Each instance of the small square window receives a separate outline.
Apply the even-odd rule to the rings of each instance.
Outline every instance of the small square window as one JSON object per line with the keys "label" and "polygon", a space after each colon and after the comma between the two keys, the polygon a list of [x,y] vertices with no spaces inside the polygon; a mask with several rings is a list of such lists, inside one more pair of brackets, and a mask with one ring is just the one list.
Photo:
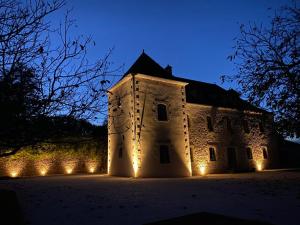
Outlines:
{"label": "small square window", "polygon": [[209,149],[210,161],[216,161],[216,157],[215,148],[211,147]]}
{"label": "small square window", "polygon": [[160,163],[162,164],[166,164],[170,163],[169,150],[168,145],[160,145]]}

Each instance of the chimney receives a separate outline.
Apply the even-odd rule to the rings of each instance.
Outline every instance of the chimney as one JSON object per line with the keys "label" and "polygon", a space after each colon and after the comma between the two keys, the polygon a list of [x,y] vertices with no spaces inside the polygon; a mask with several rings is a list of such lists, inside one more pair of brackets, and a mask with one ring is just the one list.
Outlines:
{"label": "chimney", "polygon": [[172,76],[172,66],[168,65],[165,67],[165,71],[166,71],[168,75]]}

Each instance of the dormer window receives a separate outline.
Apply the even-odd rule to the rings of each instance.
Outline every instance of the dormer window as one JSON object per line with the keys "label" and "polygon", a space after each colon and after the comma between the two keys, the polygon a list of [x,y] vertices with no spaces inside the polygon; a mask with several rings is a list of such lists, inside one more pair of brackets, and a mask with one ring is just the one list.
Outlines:
{"label": "dormer window", "polygon": [[162,104],[158,104],[157,107],[157,117],[158,121],[166,121],[168,120],[167,115],[167,109],[166,105]]}

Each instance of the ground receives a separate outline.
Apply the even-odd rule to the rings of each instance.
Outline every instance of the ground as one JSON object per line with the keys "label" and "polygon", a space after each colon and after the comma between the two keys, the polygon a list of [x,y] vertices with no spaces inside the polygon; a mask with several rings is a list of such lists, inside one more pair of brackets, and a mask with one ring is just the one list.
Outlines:
{"label": "ground", "polygon": [[24,214],[26,223],[34,225],[52,225],[62,224],[67,225],[126,224],[131,225],[147,223],[188,214],[202,212],[212,212],[241,218],[258,220],[280,225],[295,225],[300,223],[300,172],[280,171],[267,171],[269,172],[232,174],[209,175],[202,177],[163,179],[140,179],[111,177],[103,175],[79,175],[27,178],[7,180],[0,180],[0,189],[16,190]]}

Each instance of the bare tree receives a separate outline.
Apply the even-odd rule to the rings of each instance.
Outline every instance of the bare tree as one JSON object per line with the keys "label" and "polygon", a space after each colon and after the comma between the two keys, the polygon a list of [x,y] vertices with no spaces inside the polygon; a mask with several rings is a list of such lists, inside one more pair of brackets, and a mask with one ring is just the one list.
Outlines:
{"label": "bare tree", "polygon": [[[60,11],[65,5],[65,0],[55,0],[48,2],[41,0],[22,2],[11,0],[0,0],[0,81],[2,86],[0,104],[1,110],[5,105],[6,114],[1,113],[0,137],[6,137],[5,141],[0,142],[0,157],[13,154],[25,145],[30,145],[42,140],[49,136],[38,129],[34,130],[35,124],[47,118],[60,115],[83,119],[93,119],[101,113],[106,113],[106,106],[105,95],[110,85],[110,81],[116,71],[110,71],[110,64],[108,60],[111,50],[102,58],[92,62],[87,59],[88,47],[95,47],[95,42],[89,37],[78,36],[73,38],[70,32],[75,22],[69,17],[70,11],[66,12],[64,20],[57,27],[53,27],[53,22],[49,21],[48,16]],[[18,110],[10,106],[23,105],[23,108]],[[19,93],[23,93],[22,102]],[[6,117],[4,115],[15,115]]]}
{"label": "bare tree", "polygon": [[237,74],[233,76],[226,76],[220,77],[224,80],[235,81],[241,86],[241,90],[250,101],[256,105],[264,107],[274,113],[278,131],[285,136],[300,136],[300,61],[299,57],[300,53],[299,37],[300,33],[300,10],[295,1],[295,5],[282,7],[273,17],[270,24],[265,26],[252,23],[247,26],[242,24],[240,28],[240,35],[236,40],[235,53],[228,58],[234,60],[237,66],[238,70]]}

